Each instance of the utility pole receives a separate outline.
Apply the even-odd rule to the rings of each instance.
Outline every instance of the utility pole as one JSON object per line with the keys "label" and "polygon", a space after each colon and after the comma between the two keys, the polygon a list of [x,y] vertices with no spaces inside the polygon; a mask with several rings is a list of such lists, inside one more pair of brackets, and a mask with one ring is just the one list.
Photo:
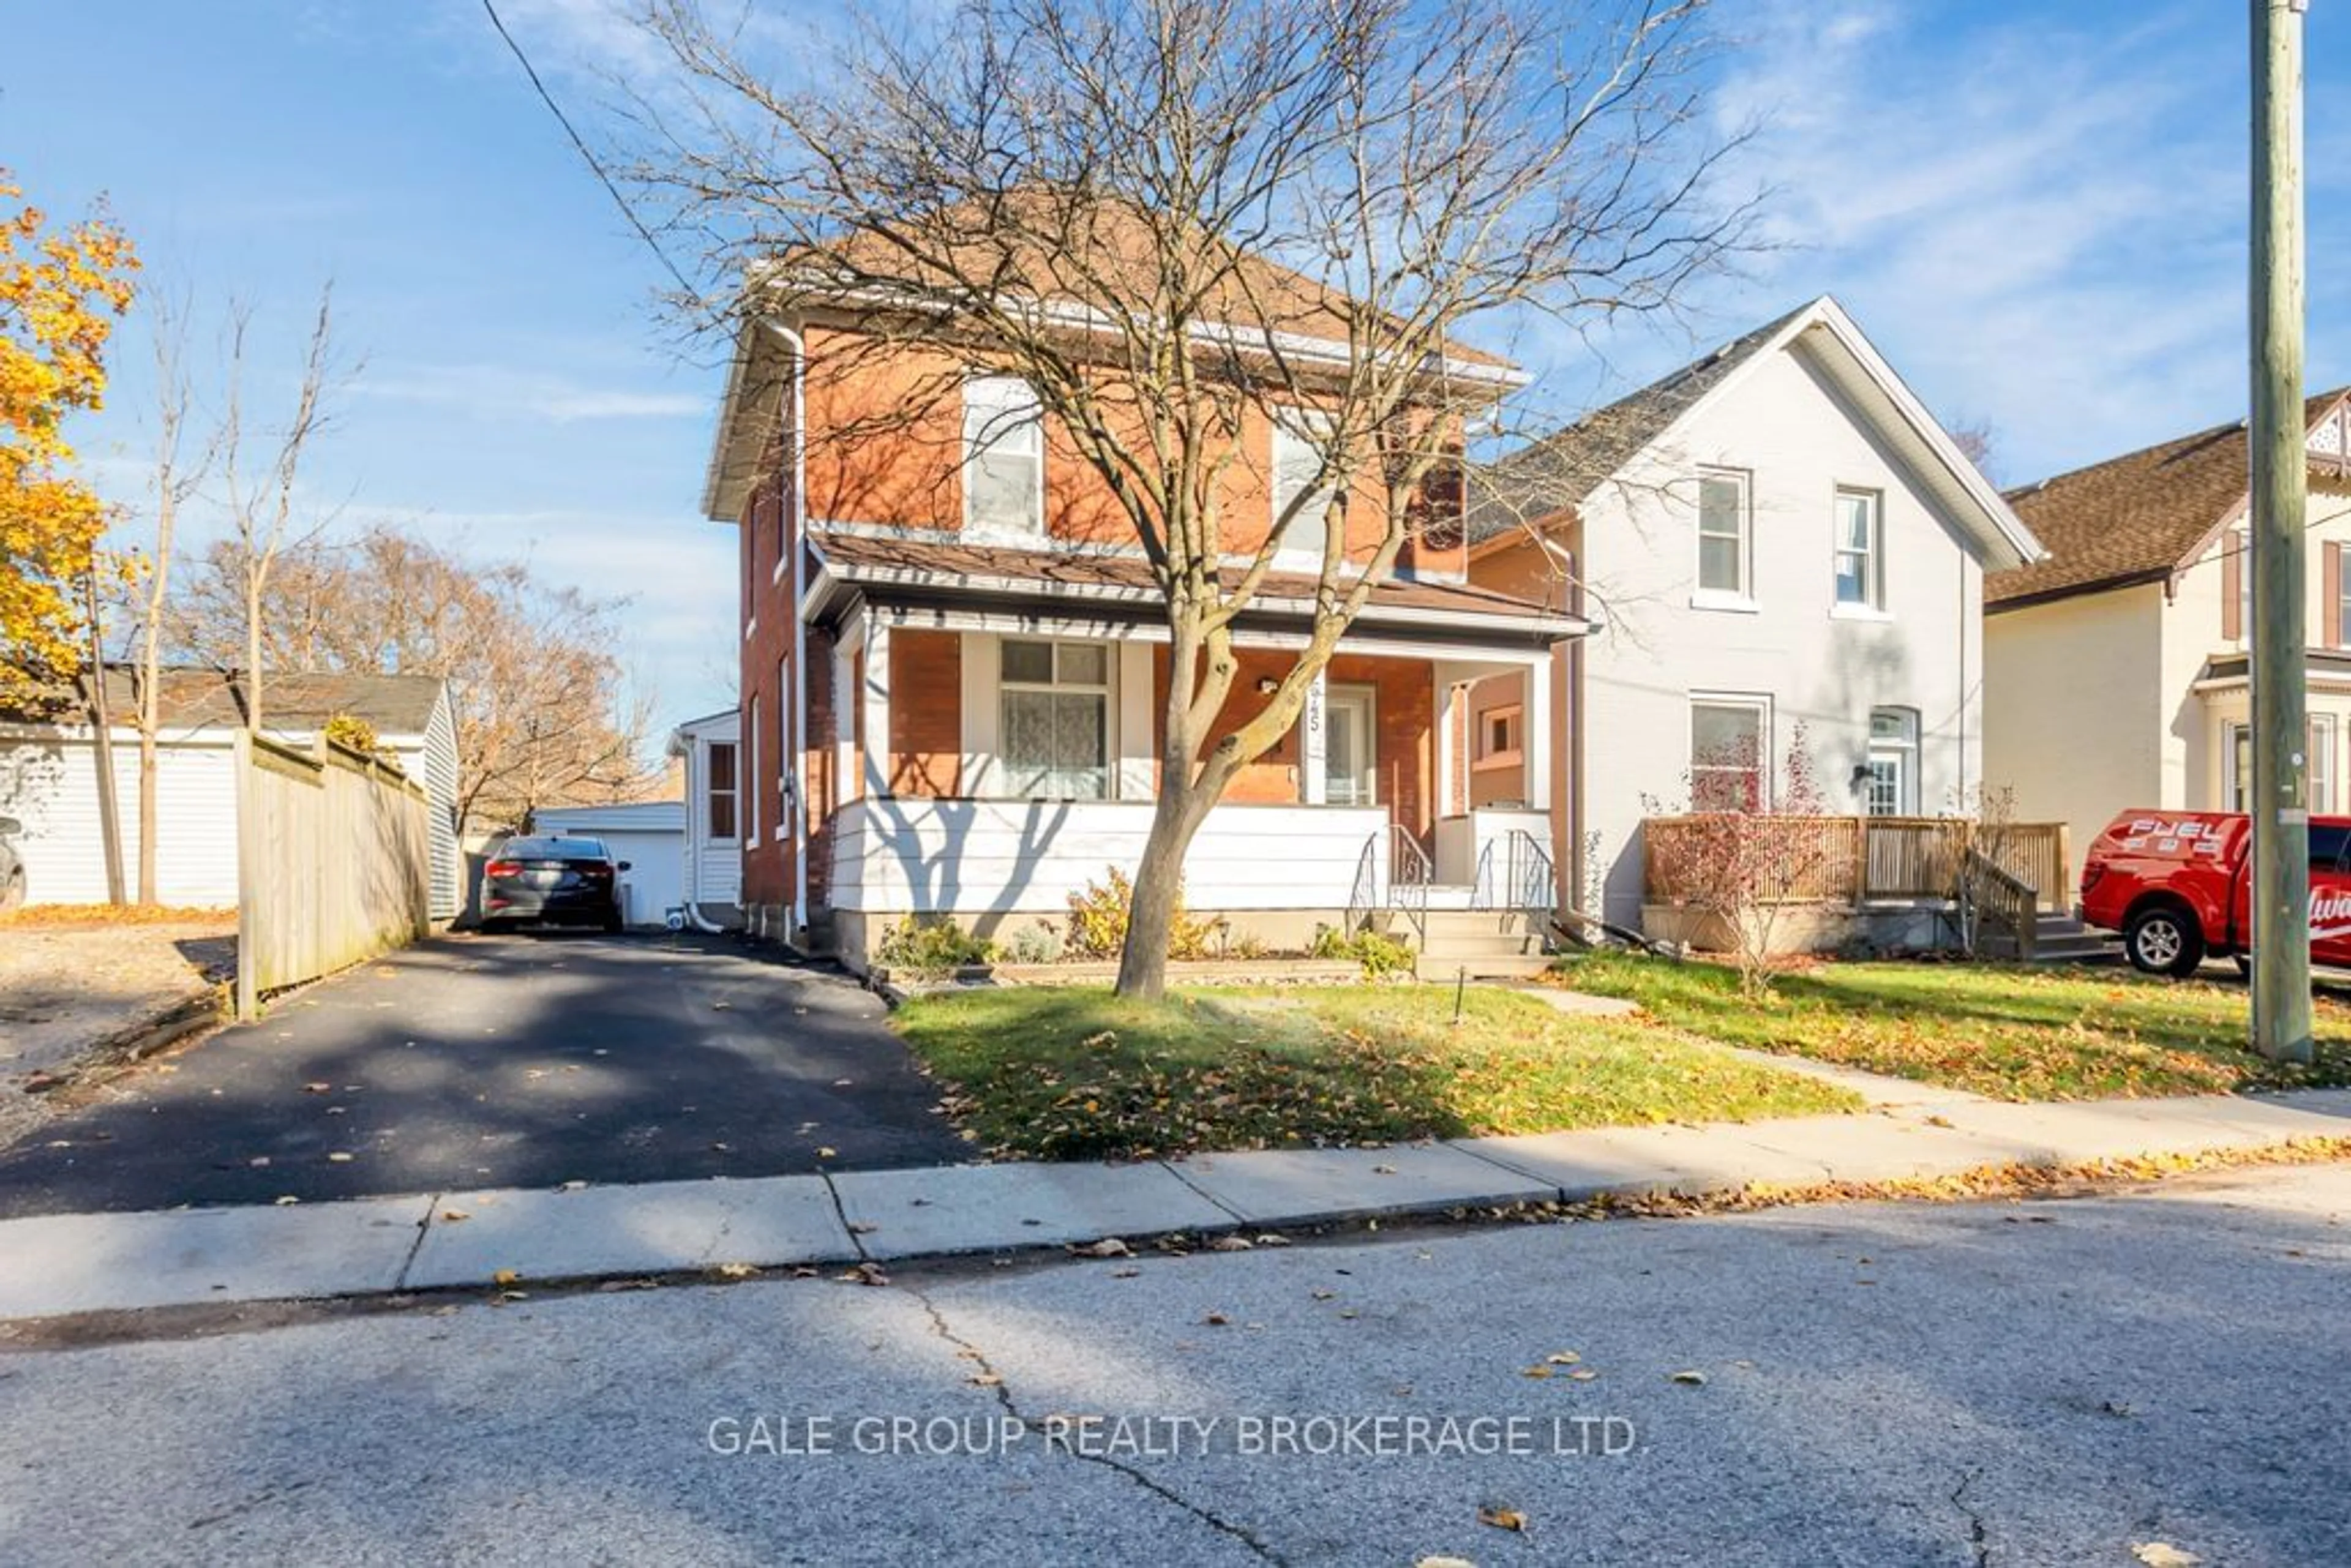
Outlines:
{"label": "utility pole", "polygon": [[2252,0],[2252,38],[2250,497],[2252,787],[2253,847],[2252,1022],[2254,1049],[2273,1060],[2309,1062],[2313,1054],[2309,960],[2305,579],[2305,433],[2304,420],[2304,250],[2302,180],[2303,30],[2306,0]]}

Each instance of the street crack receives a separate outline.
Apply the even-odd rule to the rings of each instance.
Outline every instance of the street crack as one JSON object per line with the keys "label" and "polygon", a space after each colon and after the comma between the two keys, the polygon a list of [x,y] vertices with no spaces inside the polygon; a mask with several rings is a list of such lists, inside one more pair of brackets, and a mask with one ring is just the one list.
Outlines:
{"label": "street crack", "polygon": [[1991,1554],[1988,1538],[1988,1529],[1982,1515],[1964,1500],[1970,1486],[1981,1476],[1980,1469],[1964,1471],[1949,1500],[1969,1520],[1970,1542],[1974,1551],[1977,1568],[1990,1568]]}

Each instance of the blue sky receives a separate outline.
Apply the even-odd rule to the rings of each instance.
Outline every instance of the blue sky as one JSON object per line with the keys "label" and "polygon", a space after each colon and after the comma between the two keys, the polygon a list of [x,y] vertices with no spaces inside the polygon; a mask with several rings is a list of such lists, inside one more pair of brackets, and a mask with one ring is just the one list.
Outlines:
{"label": "blue sky", "polygon": [[[705,350],[683,350],[652,308],[662,270],[586,172],[471,0],[117,0],[16,9],[0,68],[0,155],[43,205],[69,214],[103,192],[162,283],[193,288],[202,311],[235,293],[256,308],[263,340],[256,396],[270,392],[269,353],[288,367],[320,280],[334,277],[342,344],[366,360],[312,468],[314,498],[348,526],[393,517],[483,559],[524,556],[549,578],[628,598],[627,657],[664,724],[732,701],[733,533],[698,517],[696,502],[720,376]],[[1734,39],[1716,102],[1723,125],[1762,121],[1740,173],[1768,184],[1769,251],[1700,290],[1686,324],[1631,328],[1590,342],[1553,329],[1490,337],[1537,371],[1542,405],[1570,414],[1820,291],[1837,293],[1914,387],[1947,418],[1992,426],[1997,477],[2017,484],[2243,412],[2246,57],[2242,5],[2025,0],[1724,0],[1719,24]],[[2308,21],[2313,385],[2351,382],[2351,8],[2321,3]],[[504,0],[501,9],[570,108],[592,120],[600,72],[640,64],[612,0]],[[137,502],[145,435],[144,340],[138,321],[126,328],[113,405],[78,432],[90,473],[113,498]]]}

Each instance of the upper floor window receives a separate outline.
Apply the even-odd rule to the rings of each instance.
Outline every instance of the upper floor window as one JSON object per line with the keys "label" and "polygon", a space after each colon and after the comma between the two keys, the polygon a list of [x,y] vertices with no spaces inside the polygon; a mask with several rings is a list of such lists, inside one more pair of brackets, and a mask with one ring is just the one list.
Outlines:
{"label": "upper floor window", "polygon": [[964,450],[965,527],[973,530],[1003,533],[1041,534],[1043,530],[1043,441],[1041,410],[1034,389],[1017,378],[980,375],[964,382],[963,443]]}
{"label": "upper floor window", "polygon": [[1312,560],[1318,570],[1326,546],[1328,514],[1334,489],[1327,481],[1320,484],[1333,426],[1326,412],[1301,408],[1276,410],[1272,435],[1271,517],[1269,526],[1278,525],[1286,515],[1290,520],[1279,547],[1280,552]]}
{"label": "upper floor window", "polygon": [[1750,559],[1751,531],[1750,486],[1747,474],[1729,470],[1703,470],[1698,480],[1698,583],[1700,592],[1743,599],[1751,595]]}
{"label": "upper floor window", "polygon": [[707,832],[712,840],[732,840],[737,835],[737,747],[731,742],[711,742],[707,748],[705,790]]}
{"label": "upper floor window", "polygon": [[2321,591],[2333,595],[2335,610],[2331,646],[2351,646],[2351,551],[2334,545],[2325,552],[2325,557],[2334,564],[2333,580],[2325,584]]}
{"label": "upper floor window", "polygon": [[1876,609],[1883,607],[1882,498],[1878,492],[1840,488],[1835,495],[1834,599],[1838,604]]}

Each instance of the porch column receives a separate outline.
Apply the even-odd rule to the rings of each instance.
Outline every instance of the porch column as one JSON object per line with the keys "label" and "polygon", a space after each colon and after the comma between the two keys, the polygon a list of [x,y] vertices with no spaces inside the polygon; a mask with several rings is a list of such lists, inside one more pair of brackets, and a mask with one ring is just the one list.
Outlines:
{"label": "porch column", "polygon": [[1440,818],[1457,815],[1467,810],[1467,793],[1458,786],[1463,762],[1457,741],[1458,710],[1465,688],[1461,683],[1449,678],[1445,664],[1433,664],[1431,677],[1436,689],[1437,767],[1435,816]]}
{"label": "porch column", "polygon": [[1529,805],[1541,810],[1551,803],[1553,753],[1561,738],[1555,732],[1552,704],[1554,674],[1552,658],[1547,654],[1527,667],[1526,688],[1520,722],[1525,797]]}
{"label": "porch column", "polygon": [[1301,720],[1301,799],[1307,805],[1325,805],[1327,797],[1327,670],[1318,670],[1310,685]]}
{"label": "porch column", "polygon": [[880,800],[889,793],[890,716],[890,627],[879,618],[869,615],[864,641],[862,707],[865,795],[869,800]]}
{"label": "porch column", "polygon": [[863,792],[857,788],[859,761],[855,739],[855,705],[859,700],[854,676],[856,654],[862,644],[862,624],[845,625],[835,643],[832,661],[833,799],[829,805],[836,810],[848,800]]}

